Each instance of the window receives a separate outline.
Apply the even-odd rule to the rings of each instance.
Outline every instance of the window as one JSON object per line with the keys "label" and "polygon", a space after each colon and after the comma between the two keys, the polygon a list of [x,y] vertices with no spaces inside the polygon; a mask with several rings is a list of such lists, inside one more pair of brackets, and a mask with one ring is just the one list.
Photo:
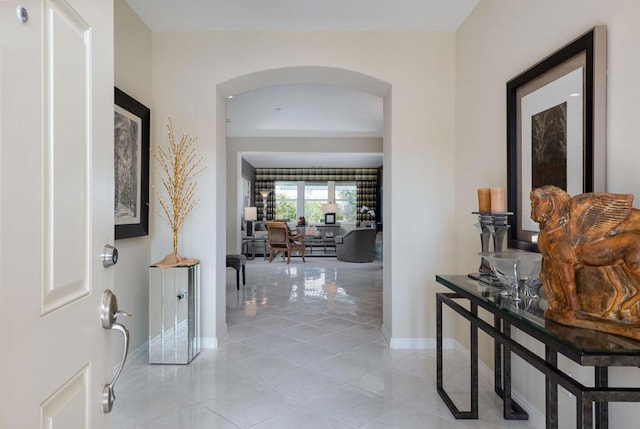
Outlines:
{"label": "window", "polygon": [[319,223],[324,221],[324,214],[322,209],[322,205],[328,202],[329,197],[328,184],[327,182],[304,182],[304,214],[305,218],[308,223]]}
{"label": "window", "polygon": [[317,182],[307,181],[293,182],[275,181],[276,208],[275,219],[283,219],[293,222],[303,215],[307,223],[316,224],[324,222],[323,204],[334,201],[339,207],[336,217],[337,221],[355,222],[357,210],[356,203],[356,182]]}
{"label": "window", "polygon": [[356,221],[356,182],[335,182],[335,202],[339,208],[337,216],[338,221]]}
{"label": "window", "polygon": [[276,207],[275,214],[275,219],[283,219],[289,221],[293,221],[297,219],[297,199],[298,195],[297,186],[297,182],[275,182]]}

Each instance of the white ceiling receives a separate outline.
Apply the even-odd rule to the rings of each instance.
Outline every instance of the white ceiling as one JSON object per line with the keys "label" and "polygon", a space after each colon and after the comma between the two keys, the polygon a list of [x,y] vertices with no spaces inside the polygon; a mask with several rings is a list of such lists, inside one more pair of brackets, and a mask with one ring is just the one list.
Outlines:
{"label": "white ceiling", "polygon": [[[227,137],[292,137],[313,138],[368,137],[381,138],[383,129],[383,110],[382,98],[354,89],[336,86],[304,84],[268,86],[236,95],[227,99]],[[346,153],[291,153],[254,152],[243,153],[243,157],[255,167],[288,168],[321,167],[344,168],[359,168],[378,167],[382,165],[382,154]]]}
{"label": "white ceiling", "polygon": [[[417,31],[455,31],[480,0],[215,0],[125,0],[153,31]],[[235,96],[227,101],[227,135],[231,137],[382,137],[383,126],[382,111],[382,99],[364,92],[336,86],[295,84],[264,87]],[[376,167],[382,165],[382,154],[351,154],[254,152],[242,155],[255,167]]]}
{"label": "white ceiling", "polygon": [[297,84],[295,85],[278,85],[265,87],[237,95],[227,100],[227,136],[232,137],[382,137],[383,125],[382,98],[360,91],[345,87],[309,84]]}
{"label": "white ceiling", "polygon": [[192,31],[196,30],[233,31],[455,31],[480,0],[127,0],[127,2],[153,31]]}

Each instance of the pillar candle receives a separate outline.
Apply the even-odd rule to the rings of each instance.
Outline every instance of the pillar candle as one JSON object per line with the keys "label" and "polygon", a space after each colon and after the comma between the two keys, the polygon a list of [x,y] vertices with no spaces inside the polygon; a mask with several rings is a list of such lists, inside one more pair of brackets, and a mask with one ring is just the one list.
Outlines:
{"label": "pillar candle", "polygon": [[477,189],[478,197],[479,212],[483,213],[487,213],[491,211],[491,194],[489,188],[481,188]]}
{"label": "pillar candle", "polygon": [[491,206],[491,213],[506,213],[506,207],[505,188],[491,188],[490,192]]}

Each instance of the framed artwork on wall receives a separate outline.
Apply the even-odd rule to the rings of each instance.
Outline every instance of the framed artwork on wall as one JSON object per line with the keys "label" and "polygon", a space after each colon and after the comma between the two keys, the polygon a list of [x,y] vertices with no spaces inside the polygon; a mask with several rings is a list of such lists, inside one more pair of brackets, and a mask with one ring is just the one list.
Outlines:
{"label": "framed artwork on wall", "polygon": [[242,180],[242,206],[244,207],[248,207],[252,206],[251,202],[252,188],[251,180],[248,179],[243,177]]}
{"label": "framed artwork on wall", "polygon": [[148,235],[149,201],[150,109],[115,87],[114,124],[114,170],[115,194],[114,209],[115,239],[121,239]]}
{"label": "framed artwork on wall", "polygon": [[544,185],[553,185],[563,188],[571,195],[604,190],[605,176],[606,102],[606,26],[598,26],[507,82],[507,135],[508,211],[515,214],[509,217],[509,247],[537,252],[538,225],[530,217],[531,206],[529,196],[531,190]]}

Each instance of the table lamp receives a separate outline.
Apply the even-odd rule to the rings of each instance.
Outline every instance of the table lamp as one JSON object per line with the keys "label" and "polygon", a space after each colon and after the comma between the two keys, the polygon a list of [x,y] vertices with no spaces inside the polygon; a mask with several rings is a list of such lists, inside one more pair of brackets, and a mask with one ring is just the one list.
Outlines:
{"label": "table lamp", "polygon": [[338,205],[334,203],[326,203],[322,205],[324,216],[325,217],[324,222],[326,224],[335,224],[336,222],[336,214],[338,210]]}
{"label": "table lamp", "polygon": [[246,228],[247,236],[250,237],[253,235],[253,221],[257,220],[257,207],[244,207],[244,215],[246,223]]}

